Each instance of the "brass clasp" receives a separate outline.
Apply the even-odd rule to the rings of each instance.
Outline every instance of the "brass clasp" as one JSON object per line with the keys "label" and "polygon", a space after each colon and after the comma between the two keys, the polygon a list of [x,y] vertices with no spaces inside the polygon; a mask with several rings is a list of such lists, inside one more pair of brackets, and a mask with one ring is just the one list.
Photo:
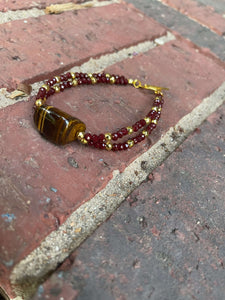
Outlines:
{"label": "brass clasp", "polygon": [[162,90],[169,90],[168,88],[155,86],[150,85],[146,84],[142,85],[140,81],[136,79],[136,80],[133,81],[133,86],[136,88],[141,88],[151,90],[155,92],[157,94],[162,94]]}

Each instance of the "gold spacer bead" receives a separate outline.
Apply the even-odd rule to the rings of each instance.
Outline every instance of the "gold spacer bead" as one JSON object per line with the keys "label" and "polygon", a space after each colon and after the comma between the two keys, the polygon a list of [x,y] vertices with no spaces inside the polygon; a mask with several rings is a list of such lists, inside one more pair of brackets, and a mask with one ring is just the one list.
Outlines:
{"label": "gold spacer bead", "polygon": [[147,125],[151,123],[151,119],[149,117],[145,117],[144,119]]}
{"label": "gold spacer bead", "polygon": [[134,81],[133,79],[128,79],[128,84],[131,84],[132,85]]}
{"label": "gold spacer bead", "polygon": [[128,131],[128,134],[132,134],[133,132],[133,128],[129,126],[127,127],[126,127]]}
{"label": "gold spacer bead", "polygon": [[42,99],[37,99],[35,103],[36,106],[39,107],[43,105],[44,104]]}
{"label": "gold spacer bead", "polygon": [[113,76],[111,77],[110,78],[110,83],[113,84],[114,84],[116,80],[114,76]]}
{"label": "gold spacer bead", "polygon": [[112,133],[105,133],[105,137],[107,141],[110,141],[112,139],[111,134]]}
{"label": "gold spacer bead", "polygon": [[145,137],[149,135],[148,131],[144,130],[142,132],[143,135],[144,133]]}
{"label": "gold spacer bead", "polygon": [[73,86],[77,86],[78,84],[78,82],[75,78],[72,82]]}
{"label": "gold spacer bead", "polygon": [[73,79],[74,81],[75,77],[76,77],[74,72],[70,72],[72,80]]}
{"label": "gold spacer bead", "polygon": [[111,76],[111,75],[107,73],[105,76],[105,77],[110,78]]}
{"label": "gold spacer bead", "polygon": [[154,106],[156,107],[152,107],[151,110],[153,110],[157,112],[158,111],[158,107]]}
{"label": "gold spacer bead", "polygon": [[49,92],[50,87],[48,85],[44,84],[43,86],[42,84],[42,88],[45,88],[47,92],[48,90]]}
{"label": "gold spacer bead", "polygon": [[128,140],[127,143],[129,147],[130,148],[134,146],[134,141],[132,140]]}
{"label": "gold spacer bead", "polygon": [[60,87],[57,85],[53,86],[53,87],[56,93],[59,93],[60,91]]}
{"label": "gold spacer bead", "polygon": [[160,107],[158,107],[158,112],[161,112],[162,108]]}
{"label": "gold spacer bead", "polygon": [[84,132],[78,132],[76,136],[78,140],[80,140],[84,139]]}
{"label": "gold spacer bead", "polygon": [[157,120],[152,120],[151,123],[157,124],[158,123]]}
{"label": "gold spacer bead", "polygon": [[55,76],[55,78],[58,84],[59,83],[60,83],[61,80],[59,76]]}
{"label": "gold spacer bead", "polygon": [[92,73],[88,73],[88,77],[92,78],[91,77],[93,76]]}
{"label": "gold spacer bead", "polygon": [[110,151],[111,149],[112,151],[112,144],[110,143],[106,143],[106,150]]}
{"label": "gold spacer bead", "polygon": [[83,138],[83,139],[80,140],[82,144],[86,144],[84,145],[88,144],[88,141],[87,140]]}
{"label": "gold spacer bead", "polygon": [[95,77],[91,77],[91,80],[92,84],[96,84],[97,82],[96,78]]}

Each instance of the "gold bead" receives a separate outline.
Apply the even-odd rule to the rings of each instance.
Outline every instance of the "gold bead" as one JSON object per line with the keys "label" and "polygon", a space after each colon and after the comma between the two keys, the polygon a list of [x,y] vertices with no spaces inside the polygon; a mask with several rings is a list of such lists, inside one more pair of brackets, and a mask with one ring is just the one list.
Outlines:
{"label": "gold bead", "polygon": [[78,84],[77,80],[75,78],[72,82],[73,86],[77,86]]}
{"label": "gold bead", "polygon": [[158,111],[158,107],[154,106],[156,107],[153,107],[151,108],[152,110],[157,112]]}
{"label": "gold bead", "polygon": [[160,107],[158,107],[158,112],[161,112],[162,108]]}
{"label": "gold bead", "polygon": [[111,76],[111,75],[107,73],[105,76],[105,77],[110,78]]}
{"label": "gold bead", "polygon": [[151,123],[157,124],[158,123],[157,120],[152,120]]}
{"label": "gold bead", "polygon": [[105,133],[105,137],[107,141],[110,141],[112,139],[111,134],[112,133]]}
{"label": "gold bead", "polygon": [[130,148],[134,146],[134,141],[132,140],[128,140],[127,143],[129,147]]}
{"label": "gold bead", "polygon": [[149,117],[145,117],[144,119],[147,125],[151,123],[151,119]]}
{"label": "gold bead", "polygon": [[88,144],[88,141],[87,140],[83,138],[83,139],[80,140],[82,144]]}
{"label": "gold bead", "polygon": [[133,84],[133,81],[135,80],[131,79],[128,79],[128,84]]}
{"label": "gold bead", "polygon": [[116,80],[114,76],[113,76],[111,77],[110,78],[110,83],[113,84],[114,84]]}
{"label": "gold bead", "polygon": [[36,106],[39,107],[43,105],[43,100],[41,99],[37,99],[35,103]]}
{"label": "gold bead", "polygon": [[110,143],[106,143],[106,150],[110,151],[112,148],[112,144]]}
{"label": "gold bead", "polygon": [[88,73],[88,77],[92,78],[91,77],[93,76],[92,73]]}
{"label": "gold bead", "polygon": [[145,137],[149,135],[148,132],[149,131],[143,130],[142,133],[143,135],[144,133]]}
{"label": "gold bead", "polygon": [[57,85],[53,86],[53,88],[54,88],[56,93],[59,93],[60,91],[60,87]]}
{"label": "gold bead", "polygon": [[55,78],[58,84],[61,80],[59,76],[55,76]]}
{"label": "gold bead", "polygon": [[49,92],[50,87],[48,85],[44,84],[43,86],[42,84],[42,88],[45,88],[47,92],[48,90]]}
{"label": "gold bead", "polygon": [[75,77],[76,77],[74,72],[69,72],[71,73],[71,77],[74,81]]}
{"label": "gold bead", "polygon": [[77,139],[82,140],[84,137],[84,132],[78,132],[76,136],[77,136]]}
{"label": "gold bead", "polygon": [[126,127],[128,131],[128,134],[132,134],[133,132],[133,128],[129,126],[127,127]]}
{"label": "gold bead", "polygon": [[91,77],[91,80],[92,84],[96,84],[97,82],[96,78],[95,77]]}

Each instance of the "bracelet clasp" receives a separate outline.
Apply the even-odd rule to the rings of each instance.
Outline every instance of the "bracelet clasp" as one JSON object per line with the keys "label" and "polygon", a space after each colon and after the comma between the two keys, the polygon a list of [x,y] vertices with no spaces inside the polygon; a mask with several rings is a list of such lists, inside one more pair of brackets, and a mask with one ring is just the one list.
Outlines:
{"label": "bracelet clasp", "polygon": [[135,88],[141,88],[151,90],[155,92],[157,94],[162,94],[162,90],[169,90],[168,88],[155,86],[146,84],[142,85],[140,81],[136,79],[137,80],[132,81],[134,82],[132,83]]}

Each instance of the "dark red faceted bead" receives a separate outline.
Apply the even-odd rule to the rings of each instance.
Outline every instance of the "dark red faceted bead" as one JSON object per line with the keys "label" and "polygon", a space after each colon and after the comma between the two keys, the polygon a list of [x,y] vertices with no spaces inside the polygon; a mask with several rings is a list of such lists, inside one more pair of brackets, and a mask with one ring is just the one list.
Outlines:
{"label": "dark red faceted bead", "polygon": [[137,132],[139,129],[139,127],[137,123],[135,123],[132,127],[134,132]]}
{"label": "dark red faceted bead", "polygon": [[91,140],[95,143],[97,143],[99,140],[97,135],[95,134],[93,134]]}
{"label": "dark red faceted bead", "polygon": [[122,138],[123,137],[123,133],[120,131],[118,131],[117,134],[118,138]]}
{"label": "dark red faceted bead", "polygon": [[104,142],[100,142],[99,144],[99,148],[102,149],[102,150],[106,148],[106,144]]}
{"label": "dark red faceted bead", "polygon": [[90,133],[86,133],[84,136],[84,137],[88,142],[92,140],[92,135]]}
{"label": "dark red faceted bead", "polygon": [[104,134],[100,134],[98,137],[99,141],[101,142],[105,141],[105,135]]}
{"label": "dark red faceted bead", "polygon": [[87,84],[87,80],[84,76],[82,79],[81,77],[82,84]]}
{"label": "dark red faceted bead", "polygon": [[47,90],[45,88],[41,87],[38,92],[38,93],[40,97],[40,98],[44,98],[47,92]]}
{"label": "dark red faceted bead", "polygon": [[79,76],[80,78],[84,78],[85,76],[85,74],[81,72],[80,71]]}
{"label": "dark red faceted bead", "polygon": [[66,81],[67,81],[67,79],[66,75],[62,74],[61,76],[60,74],[60,78],[61,82]]}
{"label": "dark red faceted bead", "polygon": [[96,148],[100,148],[100,143],[98,142],[96,143],[94,143],[94,147]]}
{"label": "dark red faceted bead", "polygon": [[154,119],[157,114],[157,112],[153,110],[151,110],[148,114],[147,116],[151,118],[152,119]]}
{"label": "dark red faceted bead", "polygon": [[119,138],[117,133],[112,133],[111,136],[112,140],[115,141]]}
{"label": "dark red faceted bead", "polygon": [[149,133],[151,133],[152,130],[156,128],[156,124],[152,123],[150,124],[146,127],[146,128]]}
{"label": "dark red faceted bead", "polygon": [[72,78],[72,76],[70,72],[67,72],[65,75],[65,76],[67,79],[67,80]]}
{"label": "dark red faceted bead", "polygon": [[138,143],[137,137],[135,137],[133,138],[134,144],[136,144]]}
{"label": "dark red faceted bead", "polygon": [[106,77],[106,83],[110,83],[110,78],[108,77]]}
{"label": "dark red faceted bead", "polygon": [[61,83],[60,86],[60,91],[64,91],[65,90],[65,86],[64,83]]}
{"label": "dark red faceted bead", "polygon": [[112,146],[112,151],[118,151],[118,144],[114,143]]}
{"label": "dark red faceted bead", "polygon": [[128,131],[126,127],[124,127],[120,129],[120,133],[121,131],[124,136],[128,134]]}
{"label": "dark red faceted bead", "polygon": [[55,93],[55,90],[51,87],[47,93],[46,98],[47,96],[47,98]]}
{"label": "dark red faceted bead", "polygon": [[123,150],[127,150],[129,147],[129,146],[126,142],[124,143],[123,144]]}
{"label": "dark red faceted bead", "polygon": [[124,85],[127,85],[128,83],[128,81],[125,77],[124,81]]}
{"label": "dark red faceted bead", "polygon": [[118,150],[120,151],[124,150],[124,145],[121,143],[119,143],[118,146]]}
{"label": "dark red faceted bead", "polygon": [[89,76],[87,79],[86,77],[87,84],[91,84],[92,82],[91,83],[91,78]]}
{"label": "dark red faceted bead", "polygon": [[78,81],[77,79],[78,85],[82,85],[83,81],[82,83],[82,79],[78,79]]}
{"label": "dark red faceted bead", "polygon": [[146,121],[143,119],[142,118],[139,122],[143,128],[146,124]]}
{"label": "dark red faceted bead", "polygon": [[53,86],[54,84],[54,83],[53,79],[48,80],[46,83],[48,86]]}

